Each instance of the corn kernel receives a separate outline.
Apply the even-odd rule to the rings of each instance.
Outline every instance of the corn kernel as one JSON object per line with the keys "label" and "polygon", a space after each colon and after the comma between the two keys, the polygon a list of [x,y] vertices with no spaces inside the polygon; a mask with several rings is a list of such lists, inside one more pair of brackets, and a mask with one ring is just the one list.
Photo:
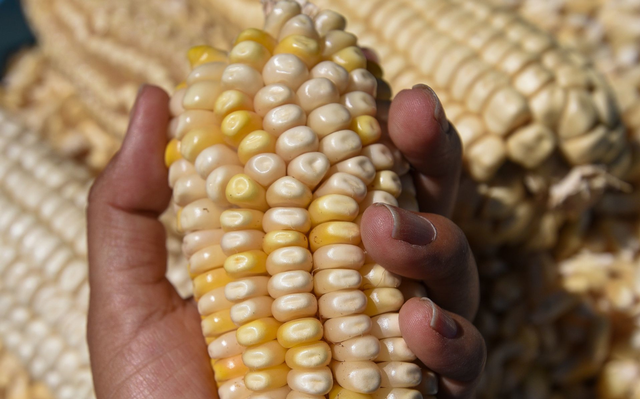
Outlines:
{"label": "corn kernel", "polygon": [[348,390],[360,393],[369,394],[375,392],[381,385],[382,377],[377,365],[371,361],[338,362],[334,360],[330,366],[338,384]]}
{"label": "corn kernel", "polygon": [[204,81],[220,81],[223,73],[227,65],[227,62],[214,62],[201,65],[191,71],[186,80],[186,85],[190,85],[197,82]]}
{"label": "corn kernel", "polygon": [[376,97],[377,91],[377,80],[368,70],[360,68],[354,70],[349,73],[349,78],[347,92],[355,91],[361,91]]}
{"label": "corn kernel", "polygon": [[287,351],[275,340],[263,344],[250,347],[246,349],[242,355],[244,364],[252,370],[262,369],[279,365],[285,362],[285,355]]}
{"label": "corn kernel", "polygon": [[219,81],[200,81],[192,84],[187,88],[183,98],[182,104],[185,110],[192,110],[196,109],[209,111],[213,110],[216,100],[222,91],[222,88]]}
{"label": "corn kernel", "polygon": [[335,383],[333,388],[329,394],[329,399],[373,399],[372,395],[359,393],[352,391],[348,390],[336,384]]}
{"label": "corn kernel", "polygon": [[303,61],[295,55],[291,54],[276,54],[274,55],[265,66],[262,73],[262,77],[265,85],[282,84],[286,85],[290,90],[295,91],[299,88],[299,86],[307,80],[309,75],[309,70]]}
{"label": "corn kernel", "polygon": [[246,164],[253,156],[265,153],[275,153],[276,143],[276,137],[263,130],[257,130],[248,134],[240,143],[238,147],[238,156],[242,164]]}
{"label": "corn kernel", "polygon": [[225,260],[224,269],[231,278],[240,278],[254,276],[266,273],[266,262],[267,256],[263,251],[253,250],[231,255]]}
{"label": "corn kernel", "polygon": [[238,90],[252,97],[253,97],[264,87],[264,83],[261,74],[251,66],[239,63],[235,63],[226,67],[221,78],[221,87],[226,90],[233,89]]}
{"label": "corn kernel", "polygon": [[309,16],[305,14],[299,14],[291,18],[284,24],[279,33],[278,38],[281,42],[285,38],[292,35],[298,35],[310,38],[315,40],[319,40],[319,36],[317,31],[315,29],[313,20]]}
{"label": "corn kernel", "polygon": [[[432,396],[425,396],[419,391],[421,390],[402,388],[379,388],[375,393],[371,395],[373,399],[420,399],[434,397]],[[437,386],[437,379],[434,384]]]}
{"label": "corn kernel", "polygon": [[294,246],[297,247],[308,248],[309,242],[306,235],[297,231],[278,230],[267,233],[264,238],[263,245],[263,250],[268,254],[269,254],[276,250],[281,248]]}
{"label": "corn kernel", "polygon": [[312,226],[316,226],[322,223],[332,221],[342,221],[351,222],[356,218],[359,212],[359,207],[357,202],[350,197],[337,194],[329,194],[316,199],[311,203],[308,209]]}
{"label": "corn kernel", "polygon": [[309,213],[306,209],[291,207],[279,207],[277,208],[272,208],[266,212],[263,221],[264,232],[269,233],[278,230],[292,230],[307,234],[311,227]]}
{"label": "corn kernel", "polygon": [[256,320],[272,316],[271,308],[274,300],[268,296],[262,296],[260,297],[252,298],[232,306],[230,310],[230,316],[235,325],[240,326]]}
{"label": "corn kernel", "polygon": [[357,117],[352,120],[351,129],[357,133],[362,141],[362,145],[365,146],[377,142],[381,136],[381,128],[377,119],[369,115],[362,115]]}
{"label": "corn kernel", "polygon": [[250,389],[256,391],[270,390],[280,388],[287,385],[287,376],[290,369],[285,363],[279,365],[267,368],[257,371],[250,371],[245,376],[245,385]]}
{"label": "corn kernel", "polygon": [[314,21],[314,25],[319,34],[323,36],[328,32],[332,30],[344,30],[346,27],[346,21],[345,17],[338,13],[334,11],[330,10],[322,10],[315,16]]}
{"label": "corn kernel", "polygon": [[349,269],[330,269],[326,270],[321,270],[314,274],[314,293],[319,296],[331,292],[346,290],[358,289],[362,282],[362,276],[357,270]]}
{"label": "corn kernel", "polygon": [[372,330],[372,319],[365,315],[360,314],[360,315],[347,316],[335,318],[328,320],[324,323],[324,336],[326,340],[332,343],[342,342],[355,337],[362,336]]}
{"label": "corn kernel", "polygon": [[395,288],[375,288],[373,289],[365,290],[364,293],[369,299],[367,303],[367,309],[363,312],[371,317],[381,314],[391,312],[397,312],[402,306],[404,302],[404,298],[401,292]]}
{"label": "corn kernel", "polygon": [[290,161],[290,162],[287,166],[287,174],[304,184],[312,190],[320,183],[330,169],[330,163],[326,155],[319,152],[310,152],[308,153],[302,154]]}
{"label": "corn kernel", "polygon": [[250,28],[242,31],[238,36],[235,41],[234,45],[238,45],[240,43],[244,41],[253,41],[258,43],[264,46],[268,51],[272,53],[278,42],[270,35],[266,32],[262,30],[254,28]]}
{"label": "corn kernel", "polygon": [[276,154],[271,153],[257,154],[249,160],[245,165],[244,170],[245,174],[249,176],[262,186],[267,187],[280,178],[286,176],[286,165],[284,160]]}
{"label": "corn kernel", "polygon": [[165,150],[165,164],[168,169],[173,163],[182,158],[180,150],[180,141],[174,138],[168,144]]}
{"label": "corn kernel", "polygon": [[236,377],[238,378],[231,379],[223,383],[218,385],[218,397],[221,399],[227,399],[248,398],[252,392],[247,389],[245,385],[242,377]]}
{"label": "corn kernel", "polygon": [[360,48],[355,46],[351,46],[342,49],[338,51],[331,55],[331,60],[342,67],[349,72],[359,68],[366,68],[367,61],[365,57]]}
{"label": "corn kernel", "polygon": [[300,395],[293,396],[291,399],[320,399],[330,391],[333,385],[333,377],[330,369],[327,366],[316,369],[300,369],[292,370],[288,373],[287,380],[289,387],[293,389],[292,393],[300,393]]}
{"label": "corn kernel", "polygon": [[292,369],[306,369],[327,366],[330,362],[332,358],[331,350],[326,342],[321,341],[305,345],[296,346],[288,350],[285,357],[286,364]]}
{"label": "corn kernel", "polygon": [[192,69],[200,65],[211,62],[227,61],[227,54],[223,51],[209,46],[203,45],[199,45],[191,48],[188,52],[187,57],[189,60]]}
{"label": "corn kernel", "polygon": [[229,61],[232,63],[241,63],[249,66],[258,71],[262,71],[263,67],[267,63],[271,56],[270,51],[263,45],[254,41],[243,41],[234,46],[229,55]]}
{"label": "corn kernel", "polygon": [[222,120],[232,112],[244,110],[247,111],[253,111],[253,100],[246,94],[237,90],[226,90],[219,95],[214,105],[213,109],[216,116]]}
{"label": "corn kernel", "polygon": [[222,249],[227,256],[241,252],[261,249],[263,240],[265,233],[257,230],[243,230],[239,231],[227,232],[223,237],[220,245]]}
{"label": "corn kernel", "polygon": [[359,247],[355,245],[339,244],[335,244],[322,247],[313,253],[313,264],[314,270],[333,269],[342,269],[342,268],[359,270],[364,265],[365,259],[364,251]]}
{"label": "corn kernel", "polygon": [[207,337],[216,337],[227,332],[235,330],[237,328],[231,318],[230,313],[230,309],[226,309],[214,313],[204,318],[201,323],[202,327],[203,334]]}
{"label": "corn kernel", "polygon": [[294,320],[281,325],[277,332],[277,338],[279,343],[286,348],[291,348],[298,345],[319,341],[323,335],[323,327],[319,320],[315,318],[304,318],[302,319]]}
{"label": "corn kernel", "polygon": [[312,268],[313,257],[308,249],[300,247],[289,247],[287,248],[281,248],[272,252],[267,259],[267,270],[270,275],[273,275],[281,272],[293,270],[299,270],[310,271]]}
{"label": "corn kernel", "polygon": [[284,322],[306,317],[314,317],[316,314],[318,309],[316,296],[310,293],[293,293],[295,294],[284,295],[274,300],[271,310],[274,318],[279,321]]}
{"label": "corn kernel", "polygon": [[322,61],[315,66],[311,71],[311,77],[314,78],[322,78],[321,77],[329,79],[335,86],[341,94],[348,90],[350,75],[344,68],[331,61]]}
{"label": "corn kernel", "polygon": [[277,299],[281,296],[298,293],[307,293],[312,291],[313,285],[313,279],[310,273],[305,271],[301,271],[292,271],[282,272],[272,276],[268,283],[268,291],[270,296]]}
{"label": "corn kernel", "polygon": [[330,319],[344,316],[361,314],[367,308],[367,296],[361,291],[357,289],[353,290],[332,292],[322,295],[318,301],[319,316],[323,319]]}
{"label": "corn kernel", "polygon": [[[215,144],[215,145],[205,148],[197,157],[195,161],[195,168],[198,174],[204,179],[208,180],[208,184],[212,183],[208,176],[215,170],[221,168],[228,169],[228,167],[233,166],[240,165],[240,162],[235,151],[234,151],[225,144]],[[238,168],[231,168],[232,170],[236,170]],[[222,191],[224,192],[225,185]]]}
{"label": "corn kernel", "polygon": [[[328,172],[331,175],[340,172],[350,174],[359,178],[366,185],[370,184],[375,177],[376,171],[374,164],[364,155],[358,155],[360,156],[353,157],[333,165]],[[372,146],[368,146],[367,148]],[[360,153],[364,152],[364,150]]]}
{"label": "corn kernel", "polygon": [[221,125],[221,129],[225,142],[236,149],[243,139],[251,132],[262,129],[262,118],[253,112],[243,110],[232,112],[224,118]]}
{"label": "corn kernel", "polygon": [[223,144],[224,142],[223,137],[219,129],[214,126],[209,126],[191,130],[183,137],[180,143],[180,149],[183,157],[190,162],[194,163],[198,156],[203,150],[216,144]]}
{"label": "corn kernel", "polygon": [[294,207],[307,208],[312,199],[313,195],[308,187],[296,179],[290,176],[286,176],[279,179],[270,186],[267,191],[266,199],[270,207]]}
{"label": "corn kernel", "polygon": [[224,334],[223,334],[209,343],[208,344],[208,353],[212,359],[220,359],[232,357],[241,354],[245,349],[244,347],[238,344],[235,331],[230,331]]}
{"label": "corn kernel", "polygon": [[[197,302],[198,309],[199,313],[203,316],[207,316],[213,313],[221,310],[228,309],[234,304],[225,297],[225,287],[219,287],[204,294]],[[222,356],[217,358],[228,357],[226,356]]]}
{"label": "corn kernel", "polygon": [[383,288],[395,288],[399,287],[402,281],[401,277],[388,271],[380,265],[373,263],[364,266],[359,270],[362,277],[362,289]]}
{"label": "corn kernel", "polygon": [[383,362],[378,364],[381,371],[381,387],[406,388],[414,387],[420,384],[422,377],[422,370],[417,364],[405,362]]}
{"label": "corn kernel", "polygon": [[309,234],[309,241],[311,246],[311,250],[314,252],[321,247],[334,244],[341,244],[360,245],[360,229],[355,223],[347,222],[337,221],[323,223],[315,227]]}
{"label": "corn kernel", "polygon": [[243,168],[240,165],[228,164],[226,165],[218,166],[209,173],[206,182],[206,191],[209,198],[217,205],[222,208],[229,208],[233,205],[226,199],[226,188],[230,180],[235,176],[244,172]]}
{"label": "corn kernel", "polygon": [[308,68],[311,68],[321,60],[321,47],[318,41],[301,35],[290,35],[282,40],[275,48],[273,54],[292,54],[296,56],[305,63]]}
{"label": "corn kernel", "polygon": [[269,279],[269,276],[255,276],[253,277],[244,278],[240,280],[232,282],[226,285],[224,289],[224,295],[229,301],[236,302],[261,296],[268,296],[268,291],[267,287]]}
{"label": "corn kernel", "polygon": [[357,40],[356,36],[350,33],[340,30],[330,30],[324,37],[324,43],[322,56],[326,59],[331,59],[332,55],[343,49],[348,48],[357,44]]}
{"label": "corn kernel", "polygon": [[189,267],[190,273],[197,275],[215,269],[222,267],[226,256],[219,245],[212,245],[201,250],[192,255],[189,259]]}
{"label": "corn kernel", "polygon": [[332,345],[332,354],[334,360],[343,361],[367,361],[376,359],[380,352],[380,343],[378,339],[371,335],[366,335],[357,337]]}
{"label": "corn kernel", "polygon": [[244,208],[248,208],[261,211],[265,211],[270,208],[266,200],[266,194],[265,189],[247,175],[243,174],[239,174],[231,178],[231,179],[227,185],[225,192],[227,200],[232,204]]}
{"label": "corn kernel", "polygon": [[223,359],[219,360],[214,363],[212,362],[214,373],[215,379],[218,383],[230,380],[234,378],[241,377],[249,371],[247,367],[243,364],[241,355],[237,355],[230,358]]}
{"label": "corn kernel", "polygon": [[[287,399],[288,395],[293,391],[286,385],[280,388],[264,391],[257,392],[253,392],[247,399]],[[323,398],[318,398],[321,399]]]}
{"label": "corn kernel", "polygon": [[278,330],[281,325],[281,323],[272,318],[262,318],[264,319],[259,319],[246,324],[238,328],[236,335],[239,344],[245,346],[250,346],[259,345],[276,339]]}
{"label": "corn kernel", "polygon": [[251,209],[229,209],[221,213],[220,220],[222,229],[226,232],[244,230],[262,230],[262,220],[265,213]]}
{"label": "corn kernel", "polygon": [[194,296],[197,300],[201,297],[208,292],[213,290],[217,288],[223,287],[227,284],[234,280],[226,274],[225,269],[215,269],[203,274],[197,276],[193,281],[193,286]]}
{"label": "corn kernel", "polygon": [[407,362],[416,360],[416,355],[410,350],[405,340],[401,337],[394,338],[389,338],[380,340],[380,352],[376,360],[379,361],[398,361]]}

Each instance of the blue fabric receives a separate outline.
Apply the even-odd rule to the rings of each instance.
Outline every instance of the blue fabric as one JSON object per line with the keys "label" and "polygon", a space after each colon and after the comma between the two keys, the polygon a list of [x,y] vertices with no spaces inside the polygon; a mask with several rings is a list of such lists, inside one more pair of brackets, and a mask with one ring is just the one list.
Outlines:
{"label": "blue fabric", "polygon": [[22,47],[33,43],[34,39],[33,35],[30,31],[23,14],[18,0],[0,0],[0,72],[4,72],[6,63],[11,54]]}

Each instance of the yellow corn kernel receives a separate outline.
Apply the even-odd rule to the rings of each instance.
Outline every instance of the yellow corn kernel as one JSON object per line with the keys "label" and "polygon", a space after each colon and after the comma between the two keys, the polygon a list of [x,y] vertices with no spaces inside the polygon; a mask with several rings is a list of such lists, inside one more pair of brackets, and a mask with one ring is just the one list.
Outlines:
{"label": "yellow corn kernel", "polygon": [[249,96],[242,92],[237,90],[228,90],[221,93],[218,97],[214,105],[214,113],[222,120],[228,115],[233,112],[242,110],[253,111],[253,100]]}
{"label": "yellow corn kernel", "polygon": [[181,82],[175,86],[174,91],[178,91],[182,89],[187,87],[187,83],[184,81],[182,82]]}
{"label": "yellow corn kernel", "polygon": [[257,391],[262,391],[280,388],[287,385],[287,376],[290,369],[284,363],[279,365],[267,368],[257,371],[251,371],[246,374],[244,380],[245,384],[250,390]]}
{"label": "yellow corn kernel", "polygon": [[260,72],[271,57],[271,52],[263,45],[254,41],[243,41],[234,46],[229,55],[229,61],[232,63],[241,63],[249,66]]}
{"label": "yellow corn kernel", "polygon": [[252,321],[238,328],[236,333],[236,337],[239,344],[246,347],[250,346],[263,344],[276,339],[278,330],[281,325],[282,324],[273,318],[269,317],[270,318],[264,318]]}
{"label": "yellow corn kernel", "polygon": [[321,60],[321,47],[318,41],[301,35],[290,35],[283,39],[275,48],[273,52],[274,55],[279,54],[292,54],[296,56],[305,63],[308,68],[310,69]]}
{"label": "yellow corn kernel", "polygon": [[221,227],[225,232],[247,230],[262,230],[262,220],[265,213],[251,209],[231,209],[223,212],[220,217]]}
{"label": "yellow corn kernel", "polygon": [[352,120],[351,126],[351,130],[357,133],[361,140],[363,146],[369,145],[374,143],[378,141],[381,135],[381,128],[379,123],[377,119],[369,115],[360,115]]}
{"label": "yellow corn kernel", "polygon": [[322,223],[332,221],[342,221],[351,222],[356,218],[359,212],[359,207],[357,202],[352,198],[344,195],[336,194],[330,194],[318,198],[311,203],[308,209],[312,226],[316,226]]}
{"label": "yellow corn kernel", "polygon": [[297,247],[308,248],[309,243],[305,234],[297,231],[281,230],[273,231],[266,234],[263,240],[263,249],[268,255],[279,248],[290,247]]}
{"label": "yellow corn kernel", "polygon": [[400,309],[404,302],[404,298],[400,290],[393,288],[376,288],[372,289],[362,291],[368,297],[366,309],[363,313],[371,317],[385,313],[392,312],[396,312]]}
{"label": "yellow corn kernel", "polygon": [[369,190],[381,190],[389,193],[397,198],[401,194],[402,190],[402,184],[399,177],[395,172],[388,170],[384,170],[377,172],[373,180],[368,187]]}
{"label": "yellow corn kernel", "polygon": [[221,123],[221,130],[226,143],[235,148],[237,148],[243,139],[250,133],[262,128],[262,119],[256,113],[244,110],[235,111],[226,116]]}
{"label": "yellow corn kernel", "polygon": [[335,383],[333,387],[329,394],[329,399],[374,399],[371,395],[360,393],[348,390],[342,387]]}
{"label": "yellow corn kernel", "polygon": [[319,341],[323,335],[323,327],[320,321],[316,318],[304,318],[287,322],[281,325],[277,332],[277,338],[279,343],[286,348],[291,348],[298,345]]}
{"label": "yellow corn kernel", "polygon": [[204,318],[201,323],[203,333],[205,337],[216,337],[221,335],[227,332],[235,330],[237,327],[233,322],[230,316],[230,309],[226,309],[214,313]]}
{"label": "yellow corn kernel", "polygon": [[366,69],[377,79],[383,79],[383,71],[379,64],[374,61],[370,60],[367,60],[366,65]]}
{"label": "yellow corn kernel", "polygon": [[360,48],[355,46],[351,46],[343,49],[335,53],[331,56],[331,60],[344,68],[349,72],[359,68],[366,68],[367,61],[365,57]]}
{"label": "yellow corn kernel", "polygon": [[242,208],[248,208],[261,211],[265,211],[270,208],[266,200],[266,190],[246,174],[239,174],[232,177],[227,185],[225,192],[226,197],[229,202]]}
{"label": "yellow corn kernel", "polygon": [[266,273],[266,262],[267,256],[264,252],[256,250],[242,252],[230,256],[225,260],[224,269],[231,278],[239,278],[260,275]]}
{"label": "yellow corn kernel", "polygon": [[232,357],[224,359],[219,360],[214,362],[212,360],[212,365],[216,382],[222,382],[226,381],[243,376],[249,371],[242,361],[241,355],[237,355]]}
{"label": "yellow corn kernel", "polygon": [[300,345],[287,350],[285,357],[286,364],[292,369],[306,369],[326,366],[331,362],[332,354],[330,347],[326,342],[321,341],[306,345]]}
{"label": "yellow corn kernel", "polygon": [[275,153],[277,138],[263,130],[257,130],[248,134],[241,142],[237,150],[239,159],[243,165],[247,163],[249,159],[256,155],[266,153]]}
{"label": "yellow corn kernel", "polygon": [[183,158],[180,151],[180,141],[174,138],[168,144],[165,150],[165,164],[168,169],[175,161]]}
{"label": "yellow corn kernel", "polygon": [[222,268],[218,268],[205,273],[198,276],[193,280],[193,286],[194,296],[197,301],[201,296],[214,289],[222,287],[234,280],[227,275],[226,271]]}
{"label": "yellow corn kernel", "polygon": [[238,36],[235,41],[234,46],[244,41],[253,41],[258,43],[264,46],[272,54],[277,44],[277,40],[270,35],[266,32],[262,30],[254,28],[250,28],[242,31]]}
{"label": "yellow corn kernel", "polygon": [[361,241],[359,228],[357,224],[350,222],[339,222],[329,222],[323,223],[315,227],[309,234],[309,240],[312,252],[314,252],[321,247],[334,244],[342,244],[359,245]]}
{"label": "yellow corn kernel", "polygon": [[197,128],[190,131],[183,137],[180,143],[180,150],[183,157],[193,164],[198,155],[205,149],[216,144],[225,144],[220,130],[214,126],[206,126],[208,127]]}
{"label": "yellow corn kernel", "polygon": [[191,48],[188,52],[187,56],[190,63],[192,69],[200,65],[211,62],[223,61],[226,62],[227,60],[227,54],[223,51],[209,46],[203,45],[199,45]]}

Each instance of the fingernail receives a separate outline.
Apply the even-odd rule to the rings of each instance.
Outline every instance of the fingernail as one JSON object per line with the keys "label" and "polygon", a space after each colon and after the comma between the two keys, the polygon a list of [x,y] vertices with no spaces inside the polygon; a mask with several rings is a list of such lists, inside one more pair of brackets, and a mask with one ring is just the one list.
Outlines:
{"label": "fingernail", "polygon": [[429,298],[424,297],[419,300],[423,302],[431,309],[431,316],[430,327],[436,332],[445,338],[452,339],[457,336],[457,325],[453,319],[443,311]]}
{"label": "fingernail", "polygon": [[430,87],[426,85],[422,84],[414,85],[412,89],[417,89],[422,91],[433,99],[435,106],[434,112],[433,114],[436,121],[439,125],[441,129],[444,133],[448,133],[449,129],[449,123],[446,116],[443,106],[434,90]]}
{"label": "fingernail", "polygon": [[437,232],[433,224],[428,220],[421,216],[405,210],[383,203],[376,203],[375,206],[382,206],[386,208],[392,216],[393,224],[392,238],[406,242],[412,245],[417,245],[421,246],[429,244],[435,240]]}

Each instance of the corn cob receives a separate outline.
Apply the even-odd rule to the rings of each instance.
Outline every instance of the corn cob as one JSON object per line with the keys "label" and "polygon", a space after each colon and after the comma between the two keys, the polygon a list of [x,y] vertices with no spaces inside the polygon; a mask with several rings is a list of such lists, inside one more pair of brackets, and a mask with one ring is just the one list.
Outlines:
{"label": "corn cob", "polygon": [[[427,371],[420,391],[415,389],[423,379],[423,371],[412,362],[415,358],[400,336],[397,312],[405,299],[400,289],[401,279],[368,260],[360,243],[359,220],[366,207],[376,202],[416,204],[405,198],[415,193],[410,182],[397,176],[408,171],[406,162],[393,163],[398,151],[376,142],[382,133],[375,115],[376,77],[366,70],[375,66],[360,51],[353,36],[344,32],[345,20],[332,11],[317,13],[288,0],[269,5],[274,9],[266,17],[265,30],[249,29],[241,32],[229,54],[203,45],[188,52],[194,70],[172,97],[170,108],[174,117],[169,128],[172,139],[167,148],[166,159],[180,228],[186,233],[183,249],[194,281],[194,292],[201,315],[220,397],[317,398],[326,395],[356,397],[413,397],[436,394],[435,376]],[[425,296],[425,291],[406,282],[404,293]],[[400,196],[403,182],[408,186],[404,197]]]}
{"label": "corn cob", "polygon": [[30,378],[27,372],[22,366],[17,358],[6,350],[0,340],[0,396],[4,399],[52,399],[53,397],[47,388],[43,383],[34,381]]}

